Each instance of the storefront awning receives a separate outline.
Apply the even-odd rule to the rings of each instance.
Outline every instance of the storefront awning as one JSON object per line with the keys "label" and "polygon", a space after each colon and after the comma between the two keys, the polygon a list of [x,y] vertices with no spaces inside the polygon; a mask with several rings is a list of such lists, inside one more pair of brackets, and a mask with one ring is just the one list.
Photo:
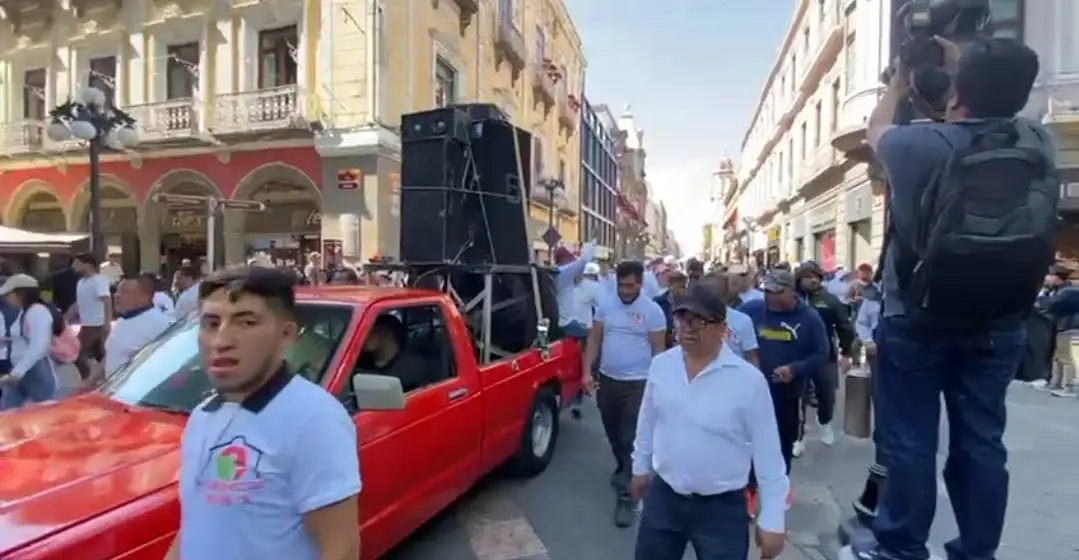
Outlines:
{"label": "storefront awning", "polygon": [[0,252],[13,253],[62,252],[71,252],[82,247],[76,247],[89,240],[89,235],[82,233],[71,233],[49,234],[33,232],[5,226],[0,226]]}

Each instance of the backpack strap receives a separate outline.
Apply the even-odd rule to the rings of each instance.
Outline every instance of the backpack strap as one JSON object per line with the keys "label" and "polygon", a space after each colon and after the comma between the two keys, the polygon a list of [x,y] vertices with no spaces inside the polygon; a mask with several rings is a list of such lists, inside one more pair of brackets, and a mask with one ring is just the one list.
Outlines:
{"label": "backpack strap", "polygon": [[[886,176],[884,183],[885,196],[884,213],[885,230],[882,241],[882,245],[872,283],[882,286],[883,272],[886,261],[888,250],[895,238],[896,225],[892,211],[892,185]],[[950,139],[939,130],[935,128],[930,128],[950,146],[955,147]],[[930,181],[930,187],[939,181],[944,169],[938,169]]]}

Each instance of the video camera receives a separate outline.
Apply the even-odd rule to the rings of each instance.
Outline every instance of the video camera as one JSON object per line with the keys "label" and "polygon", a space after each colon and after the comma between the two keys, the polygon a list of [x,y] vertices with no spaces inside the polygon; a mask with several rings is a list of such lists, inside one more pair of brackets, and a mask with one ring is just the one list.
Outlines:
{"label": "video camera", "polygon": [[[903,34],[899,45],[898,58],[905,69],[910,72],[911,102],[919,118],[943,119],[953,78],[944,68],[944,53],[942,47],[933,39],[938,36],[961,45],[992,34],[990,0],[911,0],[897,10],[895,31]],[[890,67],[881,78],[887,82],[896,69]]]}

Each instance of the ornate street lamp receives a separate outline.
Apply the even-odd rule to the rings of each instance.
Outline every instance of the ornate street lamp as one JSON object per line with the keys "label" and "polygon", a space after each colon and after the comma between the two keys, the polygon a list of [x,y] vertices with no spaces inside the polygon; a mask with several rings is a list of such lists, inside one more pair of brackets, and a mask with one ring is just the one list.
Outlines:
{"label": "ornate street lamp", "polygon": [[88,87],[80,93],[78,100],[69,100],[50,111],[51,121],[45,132],[52,141],[61,142],[75,139],[87,142],[89,147],[90,181],[90,203],[91,249],[100,260],[106,258],[102,219],[100,173],[100,154],[103,147],[112,150],[121,150],[135,147],[139,142],[134,126],[137,122],[125,112],[112,106],[104,92],[94,87]]}
{"label": "ornate street lamp", "polygon": [[548,249],[548,259],[553,265],[554,250],[561,238],[555,226],[555,215],[558,208],[566,207],[567,201],[565,191],[565,186],[562,180],[555,178],[547,177],[539,180],[537,186],[546,197],[548,201],[548,228],[543,237]]}

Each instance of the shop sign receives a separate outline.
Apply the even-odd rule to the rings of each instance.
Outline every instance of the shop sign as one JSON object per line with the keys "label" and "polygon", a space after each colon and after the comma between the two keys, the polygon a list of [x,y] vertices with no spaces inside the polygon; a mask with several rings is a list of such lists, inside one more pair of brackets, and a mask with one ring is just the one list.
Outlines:
{"label": "shop sign", "polygon": [[780,226],[774,226],[767,229],[766,232],[766,240],[768,246],[778,246],[780,239]]}
{"label": "shop sign", "polygon": [[337,174],[337,188],[340,190],[358,190],[363,179],[363,171],[357,168],[339,170]]}

